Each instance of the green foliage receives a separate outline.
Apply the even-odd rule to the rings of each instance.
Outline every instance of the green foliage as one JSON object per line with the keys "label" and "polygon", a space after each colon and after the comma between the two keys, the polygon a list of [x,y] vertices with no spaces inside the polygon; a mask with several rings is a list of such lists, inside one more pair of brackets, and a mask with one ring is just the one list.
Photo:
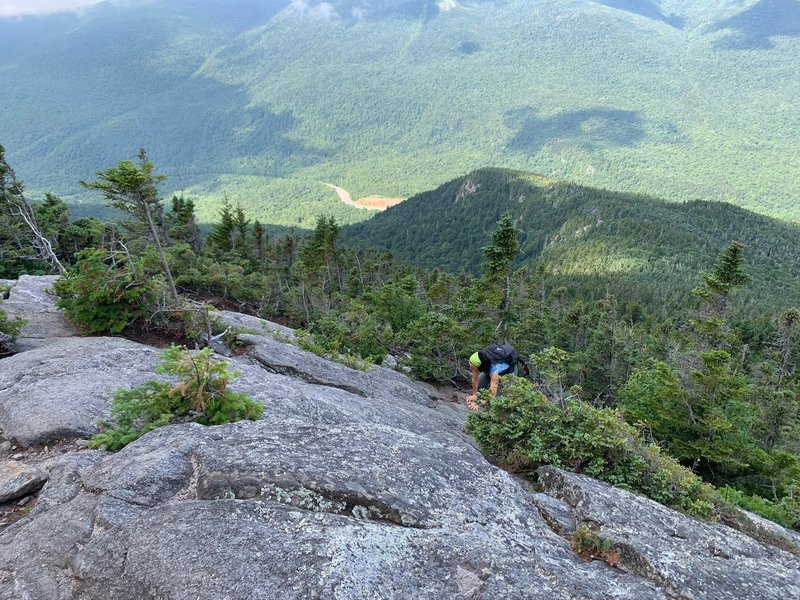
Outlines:
{"label": "green foliage", "polygon": [[80,182],[84,187],[101,191],[111,207],[145,221],[149,220],[154,215],[159,216],[161,209],[157,186],[167,178],[162,174],[154,174],[155,166],[146,156],[142,149],[139,154],[139,164],[126,160],[120,161],[117,165],[106,170],[97,172],[97,180],[93,182]]}
{"label": "green foliage", "polygon": [[565,392],[565,381],[569,364],[569,356],[567,352],[562,349],[551,346],[531,356],[531,360],[537,368],[539,376],[543,382],[555,396],[558,401],[563,405],[568,400],[580,397],[581,390],[579,386],[573,386],[568,396]]}
{"label": "green foliage", "polygon": [[503,280],[510,276],[510,267],[517,258],[520,250],[519,237],[522,231],[516,227],[510,213],[504,212],[498,222],[491,236],[489,245],[482,249],[486,261],[481,265],[488,281]]}
{"label": "green foliage", "polygon": [[67,317],[90,333],[118,333],[136,320],[148,316],[150,308],[163,289],[163,284],[151,277],[147,277],[130,262],[120,255],[97,249],[88,249],[78,253],[75,268],[66,276],[56,281],[54,288],[58,297],[57,306],[64,309]]}
{"label": "green foliage", "polygon": [[503,465],[516,471],[531,472],[541,465],[550,464],[592,476],[621,487],[642,493],[658,501],[698,517],[708,519],[714,517],[712,489],[698,477],[660,452],[657,446],[643,443],[637,430],[624,422],[619,411],[611,409],[597,409],[579,400],[568,400],[563,407],[550,401],[529,382],[509,376],[504,383],[503,395],[489,399],[487,410],[469,415],[467,428],[476,438],[485,452]]}
{"label": "green foliage", "polygon": [[[369,361],[347,352],[341,351],[341,344],[336,342],[336,334],[326,330],[327,338],[324,334],[320,335],[316,335],[310,332],[299,330],[295,332],[295,340],[300,347],[321,357],[338,362],[356,370],[364,371],[368,370],[372,363]],[[346,334],[346,327],[338,328],[337,333],[342,336]],[[335,322],[328,322],[327,325],[335,326]],[[323,327],[327,324],[322,324]]]}
{"label": "green foliage", "polygon": [[404,332],[403,336],[409,346],[413,348],[409,362],[416,376],[423,380],[446,381],[455,377],[458,373],[460,358],[466,355],[465,339],[469,339],[469,332],[465,325],[452,316],[438,311],[431,311],[414,321]]}
{"label": "green foliage", "polygon": [[163,207],[158,192],[157,185],[165,180],[167,176],[154,174],[155,166],[147,157],[145,151],[141,149],[138,156],[140,162],[136,164],[131,161],[120,161],[117,166],[98,172],[96,181],[89,183],[81,180],[81,184],[88,189],[100,190],[108,201],[108,206],[133,216],[139,221],[129,225],[134,232],[137,225],[145,229],[156,248],[162,271],[173,300],[178,301],[178,295],[167,259],[166,259],[161,239],[164,235],[164,222]]}
{"label": "green foliage", "polygon": [[732,474],[747,468],[756,458],[757,449],[753,438],[748,436],[755,414],[745,403],[746,382],[743,377],[732,372],[730,368],[730,355],[723,351],[712,351],[701,354],[702,368],[691,373],[691,385],[685,386],[665,362],[655,361],[649,366],[636,370],[620,393],[628,421],[645,425],[655,438],[663,443],[668,453],[682,461],[703,471]]}
{"label": "green foliage", "polygon": [[193,353],[182,347],[172,346],[160,355],[161,363],[155,370],[178,378],[177,384],[154,380],[131,390],[118,390],[114,396],[111,415],[112,423],[101,422],[101,432],[93,437],[90,447],[104,447],[115,452],[154,428],[176,422],[193,421],[208,425],[217,425],[245,419],[256,420],[263,414],[263,406],[242,393],[229,390],[228,386],[239,373],[229,368],[227,363],[214,360],[209,348]]}
{"label": "green foliage", "polygon": [[736,489],[728,487],[719,488],[719,492],[723,499],[743,509],[778,523],[784,527],[792,529],[800,529],[800,501],[795,496],[800,490],[800,486],[796,486],[794,494],[786,496],[777,502],[755,495],[748,495]]}
{"label": "green foliage", "polygon": [[228,253],[233,251],[236,246],[236,240],[235,236],[236,228],[233,209],[226,197],[219,210],[218,220],[214,225],[207,239],[207,244],[210,252],[219,257],[223,257]]}
{"label": "green foliage", "polygon": [[522,231],[516,227],[509,212],[504,212],[497,223],[491,236],[489,245],[482,248],[485,259],[482,268],[488,307],[495,303],[500,311],[500,324],[497,329],[501,338],[506,339],[511,318],[512,266],[520,251],[519,237]]}
{"label": "green foliage", "polygon": [[4,356],[12,352],[14,347],[14,343],[19,335],[21,328],[25,325],[26,321],[18,318],[11,319],[2,308],[2,302],[0,302],[0,357]]}
{"label": "green foliage", "polygon": [[713,272],[701,274],[706,286],[695,290],[696,294],[707,300],[713,296],[726,294],[732,289],[748,282],[751,278],[744,270],[744,244],[735,240],[721,256]]}
{"label": "green foliage", "polygon": [[171,210],[166,216],[169,237],[175,242],[188,244],[191,250],[195,253],[199,253],[201,249],[201,236],[199,227],[196,220],[195,211],[195,204],[193,200],[185,198],[183,195],[173,195],[171,203]]}

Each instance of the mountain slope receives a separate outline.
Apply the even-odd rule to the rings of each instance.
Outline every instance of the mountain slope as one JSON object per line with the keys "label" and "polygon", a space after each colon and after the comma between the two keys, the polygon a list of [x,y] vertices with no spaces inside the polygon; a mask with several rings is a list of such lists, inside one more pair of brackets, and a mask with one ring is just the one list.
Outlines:
{"label": "mountain slope", "polygon": [[[153,430],[118,453],[84,449],[77,443],[111,415],[110,397],[116,386],[141,384],[154,376],[157,349],[120,338],[44,337],[35,348],[4,360],[0,375],[0,419],[5,437],[15,442],[16,458],[2,462],[4,508],[14,505],[26,515],[15,522],[0,521],[0,598],[140,600],[147,597],[247,600],[277,597],[358,600],[365,598],[460,598],[552,600],[663,599],[678,596],[709,600],[780,600],[800,594],[797,534],[750,515],[732,521],[739,531],[722,524],[703,523],[643,497],[590,478],[547,466],[539,470],[539,491],[487,462],[463,433],[465,409],[396,372],[376,366],[364,373],[324,359],[270,336],[275,324],[251,318],[244,355],[229,358],[238,375],[230,387],[266,406],[263,419],[208,427],[186,422]],[[624,554],[615,548],[614,568],[586,560],[594,540],[577,526],[592,522],[597,539],[625,539]],[[59,316],[48,294],[41,298],[23,292],[43,285],[25,277],[11,288],[34,314],[49,304],[51,317]],[[241,315],[220,315],[238,332]]]}
{"label": "mountain slope", "polygon": [[612,189],[653,194],[673,200],[721,199],[787,219],[800,219],[795,199],[800,193],[800,124],[795,118],[794,99],[800,94],[798,0],[723,1],[715,3],[649,0],[462,2],[395,1],[337,2],[137,0],[101,3],[83,15],[0,20],[0,73],[5,98],[0,140],[31,190],[58,193],[76,202],[100,202],[76,184],[144,147],[169,178],[170,189],[182,188],[197,199],[202,219],[211,221],[224,194],[266,222],[309,227],[320,212],[336,215],[341,222],[356,222],[370,215],[341,204],[325,183],[339,185],[354,195],[410,196],[483,165],[507,166]]}
{"label": "mountain slope", "polygon": [[643,196],[619,193],[551,180],[524,172],[485,168],[449,182],[436,189],[414,197],[366,222],[344,229],[344,240],[357,245],[387,249],[399,258],[424,265],[477,273],[483,260],[482,249],[502,212],[509,211],[522,231],[519,264],[538,270],[586,293],[589,297],[603,295],[609,289],[626,302],[643,302],[667,309],[690,301],[692,288],[700,283],[698,272],[711,269],[719,253],[734,240],[745,242],[748,270],[754,277],[744,296],[753,307],[787,308],[800,303],[800,228],[726,204],[708,202],[670,203]]}

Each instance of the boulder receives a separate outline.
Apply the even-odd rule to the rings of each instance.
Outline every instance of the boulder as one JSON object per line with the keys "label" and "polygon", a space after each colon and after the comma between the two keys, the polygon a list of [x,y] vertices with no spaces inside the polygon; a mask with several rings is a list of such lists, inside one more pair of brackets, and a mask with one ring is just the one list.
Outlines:
{"label": "boulder", "polygon": [[34,444],[43,444],[67,437],[82,437],[92,435],[96,430],[96,421],[109,416],[111,400],[116,389],[133,387],[155,378],[154,371],[159,350],[119,338],[98,337],[94,338],[65,338],[51,339],[49,345],[3,359],[0,371],[0,428],[5,438],[14,440],[24,448]]}
{"label": "boulder", "polygon": [[235,312],[223,310],[214,310],[210,313],[212,318],[216,318],[226,326],[237,332],[258,335],[271,335],[292,342],[295,338],[294,330],[288,327],[263,319],[253,316]]}
{"label": "boulder", "polygon": [[[330,390],[338,389],[352,396],[358,396],[368,402],[342,402],[338,410],[351,413],[355,411],[380,412],[391,422],[399,418],[407,422],[429,421],[428,431],[432,428],[447,430],[462,435],[467,409],[463,406],[444,400],[439,396],[432,396],[424,385],[412,381],[407,376],[392,370],[374,365],[363,371],[317,356],[290,343],[277,340],[268,335],[239,334],[238,339],[247,345],[245,358],[270,373],[285,375],[284,384],[293,389],[308,389],[296,386],[299,381],[328,389],[324,396],[315,395],[315,411],[320,407],[319,398],[330,398]],[[257,394],[252,385],[245,392]],[[325,406],[334,408],[331,402],[323,400]],[[257,381],[264,377],[262,373],[256,376]]]}
{"label": "boulder", "polygon": [[609,539],[621,552],[621,568],[627,572],[656,581],[671,595],[699,600],[784,600],[788,598],[800,598],[800,561],[798,557],[773,545],[765,544],[719,523],[702,523],[655,502],[590,478],[549,467],[544,467],[537,471],[545,492],[572,507],[578,523],[589,525],[601,539]]}
{"label": "boulder", "polygon": [[266,414],[276,418],[294,419],[313,424],[383,423],[417,433],[424,433],[434,436],[441,432],[464,436],[464,415],[459,409],[448,406],[423,407],[401,398],[387,403],[381,394],[377,397],[363,396],[336,387],[307,383],[304,379],[270,372],[255,364],[248,364],[246,357],[231,360],[231,365],[240,371],[240,376],[231,384],[232,389],[246,393],[264,405]]}
{"label": "boulder", "polygon": [[29,494],[41,488],[44,484],[46,480],[46,476],[40,471],[17,461],[10,460],[0,463],[0,503],[20,498]]}

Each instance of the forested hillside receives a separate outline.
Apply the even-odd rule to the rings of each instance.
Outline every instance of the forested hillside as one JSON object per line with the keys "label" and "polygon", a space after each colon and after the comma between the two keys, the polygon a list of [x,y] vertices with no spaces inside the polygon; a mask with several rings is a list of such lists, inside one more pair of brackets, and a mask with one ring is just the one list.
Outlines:
{"label": "forested hillside", "polygon": [[436,189],[414,197],[364,223],[345,228],[342,238],[359,246],[380,248],[392,252],[397,258],[417,264],[476,274],[480,271],[486,238],[503,212],[508,211],[521,231],[521,252],[515,266],[545,274],[554,282],[561,282],[582,297],[602,297],[610,290],[625,303],[643,303],[665,316],[672,311],[695,301],[691,295],[698,271],[709,268],[720,248],[734,241],[744,242],[753,279],[745,293],[754,310],[768,306],[777,308],[800,304],[800,227],[722,203],[708,202],[671,203],[649,197],[613,192],[539,177],[528,173],[498,169],[483,169],[449,182]]}
{"label": "forested hillside", "polygon": [[335,215],[340,224],[363,220],[372,214],[344,206],[325,182],[343,187],[355,198],[375,193],[393,197],[413,195],[480,167],[500,165],[614,190],[650,194],[670,200],[720,199],[781,218],[799,219],[800,126],[793,107],[800,92],[800,2],[794,0],[699,1],[547,0],[496,2],[362,2],[133,0],[98,4],[84,14],[0,20],[0,84],[4,92],[0,139],[32,193],[51,192],[64,197],[84,215],[101,202],[80,188],[77,180],[92,178],[97,165],[133,158],[142,146],[169,177],[170,187],[195,198],[200,221],[212,222],[225,196],[267,223],[312,228],[317,214]]}

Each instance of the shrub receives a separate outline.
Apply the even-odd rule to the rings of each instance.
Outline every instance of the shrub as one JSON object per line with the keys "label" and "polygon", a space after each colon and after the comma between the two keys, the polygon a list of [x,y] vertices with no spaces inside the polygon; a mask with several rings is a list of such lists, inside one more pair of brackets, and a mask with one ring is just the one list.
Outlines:
{"label": "shrub", "polygon": [[580,525],[573,534],[571,546],[577,554],[588,560],[593,560],[597,559],[602,560],[613,566],[618,566],[621,561],[621,552],[616,548],[613,540],[609,538],[604,539],[600,538],[598,534],[585,525]]}
{"label": "shrub", "polygon": [[133,265],[124,260],[116,260],[112,253],[92,248],[80,252],[77,256],[76,269],[55,282],[54,289],[58,297],[57,305],[64,309],[68,318],[91,333],[118,333],[135,320],[148,315],[148,307],[161,288],[157,279],[142,276]]}
{"label": "shrub", "polygon": [[486,410],[469,415],[467,428],[476,438],[486,453],[502,465],[516,471],[531,472],[540,466],[550,464],[597,478],[616,486],[643,494],[659,502],[703,519],[715,518],[713,488],[673,459],[663,454],[656,445],[642,443],[638,430],[624,421],[618,410],[596,407],[576,399],[567,399],[562,407],[551,402],[528,381],[514,377],[505,377],[503,395],[496,397],[483,396],[487,401]]}
{"label": "shrub", "polygon": [[0,309],[0,357],[13,352],[14,343],[19,335],[21,328],[27,322],[21,319],[10,319],[4,310]]}
{"label": "shrub", "polygon": [[105,446],[108,450],[116,451],[154,428],[177,422],[192,421],[208,425],[216,425],[245,419],[256,420],[263,414],[263,406],[245,394],[227,389],[228,384],[238,375],[238,371],[229,369],[228,363],[214,360],[212,350],[207,348],[193,354],[184,347],[172,346],[161,354],[161,363],[155,371],[169,374],[180,378],[177,383],[151,381],[130,390],[118,390],[114,397],[112,407],[112,423],[100,422],[101,431],[93,437],[90,446],[95,447]]}
{"label": "shrub", "polygon": [[800,502],[791,495],[786,496],[779,501],[771,501],[756,495],[748,495],[738,490],[729,487],[719,488],[721,497],[732,504],[746,510],[771,520],[787,528],[800,529]]}
{"label": "shrub", "polygon": [[368,370],[373,363],[356,355],[341,351],[341,347],[335,343],[327,336],[315,334],[305,330],[295,330],[295,340],[298,346],[305,350],[328,360],[332,360],[356,370],[364,371]]}

